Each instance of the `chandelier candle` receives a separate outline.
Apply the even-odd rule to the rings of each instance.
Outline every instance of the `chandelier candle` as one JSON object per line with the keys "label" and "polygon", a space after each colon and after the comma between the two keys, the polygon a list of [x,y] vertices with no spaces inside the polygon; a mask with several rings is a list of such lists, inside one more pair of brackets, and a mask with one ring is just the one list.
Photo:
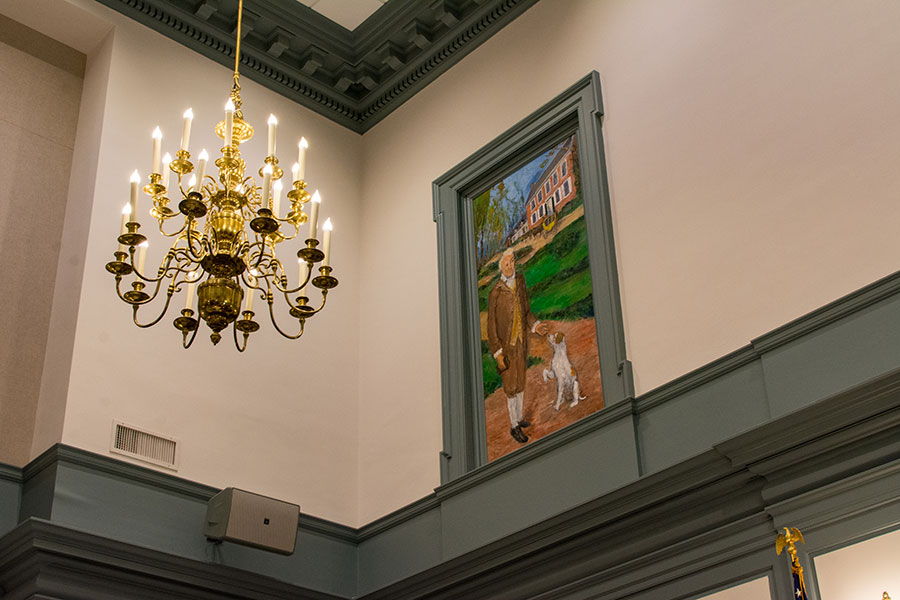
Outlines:
{"label": "chandelier candle", "polygon": [[[122,209],[122,220],[121,227],[120,236],[127,233],[127,224],[130,219],[131,210],[129,204],[125,204]],[[127,246],[120,242],[117,251],[123,253],[127,253]]]}
{"label": "chandelier candle", "polygon": [[160,173],[161,155],[161,147],[162,133],[159,127],[156,127],[152,134],[153,145],[152,158],[152,170],[151,172],[156,174]]}
{"label": "chandelier candle", "polygon": [[185,309],[192,309],[194,292],[196,281],[199,277],[197,270],[186,275],[186,279],[188,282],[186,294]]}
{"label": "chandelier candle", "polygon": [[310,224],[309,235],[310,239],[317,239],[317,224],[319,208],[321,202],[321,198],[318,190],[316,190],[312,197],[312,201],[310,205],[310,213],[309,220]]}
{"label": "chandelier candle", "polygon": [[[146,271],[147,237],[140,233],[138,200],[141,178],[136,170],[132,176],[129,203],[123,213],[123,225],[118,238],[119,245],[106,269],[114,275],[117,296],[132,307],[134,324],[144,329],[162,321],[176,293],[185,292],[184,308],[172,323],[181,334],[184,349],[192,346],[202,321],[209,327],[212,344],[220,342],[222,331],[231,326],[236,350],[244,352],[250,335],[261,328],[254,319],[253,296],[259,294],[274,329],[289,340],[301,337],[307,321],[324,309],[329,291],[339,284],[330,265],[331,224],[329,219],[323,227],[322,251],[316,226],[320,200],[318,192],[307,216],[306,209],[311,197],[307,190],[305,166],[308,143],[303,137],[298,145],[298,158],[286,196],[289,205],[286,216],[280,219],[283,170],[277,164],[275,137],[278,120],[272,114],[268,121],[267,155],[249,172],[240,146],[253,137],[254,129],[243,117],[239,80],[242,0],[238,1],[234,80],[223,120],[214,125],[215,134],[222,140],[221,156],[214,160],[215,170],[207,180],[208,152],[201,150],[195,170],[189,150],[193,110],[185,111],[181,144],[174,160],[167,155],[161,166],[161,130],[157,127],[153,133],[153,169],[143,190],[152,200],[149,216],[157,222],[160,234],[172,240],[157,270]],[[296,324],[291,328],[283,328],[274,306],[279,296]],[[147,322],[138,318],[140,308],[161,296],[157,309]],[[296,255],[299,263],[298,281],[290,282],[287,268]],[[313,307],[307,294],[315,288],[321,291],[321,304]],[[302,242],[299,233],[310,220],[309,238]],[[131,289],[122,291],[122,279],[129,276]],[[318,276],[311,275],[319,262]],[[286,249],[292,241],[297,247]],[[194,291],[198,306],[194,309]]]}
{"label": "chandelier candle", "polygon": [[141,179],[139,173],[136,169],[130,179],[131,184],[130,193],[129,209],[130,209],[129,221],[135,221],[137,217],[139,186]]}
{"label": "chandelier candle", "polygon": [[206,150],[202,149],[199,155],[199,161],[198,168],[196,176],[197,178],[196,185],[198,186],[197,190],[199,193],[199,188],[202,187],[208,160],[208,154]]}
{"label": "chandelier candle", "polygon": [[170,153],[165,153],[162,158],[163,164],[167,166],[163,167],[162,179],[161,183],[163,187],[167,187],[169,183],[169,179],[171,171],[168,167],[169,164],[172,160]]}
{"label": "chandelier candle", "polygon": [[276,117],[271,113],[267,122],[268,126],[268,137],[267,156],[275,156],[276,138],[276,128],[278,121]]}
{"label": "chandelier candle", "polygon": [[226,116],[225,125],[225,130],[226,134],[223,138],[227,146],[230,146],[233,138],[234,115],[236,106],[230,98],[225,105]]}
{"label": "chandelier candle", "polygon": [[272,209],[273,216],[277,219],[280,212],[280,204],[281,194],[283,189],[283,185],[280,180],[276,180],[273,186]]}
{"label": "chandelier candle", "polygon": [[184,120],[183,125],[183,130],[180,150],[186,152],[188,151],[189,141],[193,116],[193,112],[191,108],[188,108],[183,115]]}
{"label": "chandelier candle", "polygon": [[298,169],[296,178],[302,181],[305,177],[306,157],[306,152],[308,147],[308,143],[305,137],[302,137],[298,144],[298,162],[297,160]]}
{"label": "chandelier candle", "polygon": [[332,232],[333,226],[330,218],[328,218],[323,225],[323,238],[324,254],[323,267],[330,267],[330,251]]}

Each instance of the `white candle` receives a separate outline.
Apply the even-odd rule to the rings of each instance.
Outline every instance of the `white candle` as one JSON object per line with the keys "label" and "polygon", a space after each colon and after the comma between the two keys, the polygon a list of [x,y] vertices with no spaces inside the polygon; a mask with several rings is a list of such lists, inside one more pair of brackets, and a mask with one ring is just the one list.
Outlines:
{"label": "white candle", "polygon": [[195,271],[188,274],[186,278],[188,282],[187,288],[185,305],[184,309],[192,309],[194,292],[196,281],[199,277],[199,271]]}
{"label": "white candle", "polygon": [[[247,296],[245,306],[245,311],[250,311],[252,310],[254,291],[256,291],[252,288],[248,287],[247,292]],[[252,274],[248,274],[247,278],[250,285],[256,285],[257,280]]]}
{"label": "white candle", "polygon": [[191,127],[193,116],[192,108],[188,108],[184,114],[183,130],[181,142],[181,150],[186,151],[188,150]]}
{"label": "white candle", "polygon": [[[306,278],[307,264],[305,261],[298,257],[299,275],[298,282],[304,282],[305,278]],[[305,282],[299,291],[299,296],[306,296],[306,284]]]}
{"label": "white candle", "polygon": [[281,195],[283,187],[281,180],[276,180],[273,186],[274,191],[273,196],[272,208],[273,216],[277,217],[280,212],[280,203]]}
{"label": "white candle", "polygon": [[163,163],[162,166],[162,185],[167,188],[169,184],[169,179],[171,171],[169,165],[172,160],[170,153],[165,153],[162,158]]}
{"label": "white candle", "polygon": [[203,185],[203,180],[205,173],[209,156],[206,150],[202,149],[199,155],[199,160],[197,174],[197,183],[198,187],[195,191],[199,192]]}
{"label": "white candle", "polygon": [[310,215],[309,219],[310,225],[308,239],[316,239],[317,233],[317,223],[321,198],[318,190],[316,190],[312,197],[312,201],[310,205]]}
{"label": "white candle", "polygon": [[145,275],[144,270],[146,259],[147,249],[150,244],[146,241],[138,245],[138,259],[137,270],[139,274]]}
{"label": "white candle", "polygon": [[225,106],[226,115],[225,124],[225,146],[231,146],[233,139],[233,125],[235,106],[230,97]]}
{"label": "white candle", "polygon": [[291,169],[292,175],[292,181],[298,181],[299,179],[299,163],[294,163]]}
{"label": "white candle", "polygon": [[196,175],[192,175],[188,182],[189,191],[194,191],[199,192]]}
{"label": "white candle", "polygon": [[160,128],[156,127],[152,134],[153,142],[152,165],[152,173],[160,173],[161,149],[162,134]]}
{"label": "white candle", "polygon": [[267,156],[274,156],[276,147],[276,127],[278,122],[276,117],[271,113],[268,120],[268,143]]}
{"label": "white candle", "polygon": [[139,172],[135,169],[130,179],[131,184],[130,193],[130,220],[136,223],[137,216],[138,202],[139,186],[141,179]]}
{"label": "white candle", "polygon": [[[120,235],[127,233],[127,222],[129,221],[130,211],[130,204],[125,204],[122,209],[122,221],[121,226]],[[127,246],[120,243],[118,246],[118,252],[127,252]]]}
{"label": "white candle", "polygon": [[267,164],[263,169],[263,175],[264,173],[263,181],[261,203],[263,208],[269,208],[269,194],[273,169],[271,165]]}
{"label": "white candle", "polygon": [[306,155],[306,151],[308,147],[308,143],[304,136],[302,137],[298,145],[298,174],[296,179],[300,180],[305,179]]}
{"label": "white candle", "polygon": [[323,234],[324,258],[322,266],[330,266],[330,249],[332,232],[333,226],[329,217],[323,225]]}

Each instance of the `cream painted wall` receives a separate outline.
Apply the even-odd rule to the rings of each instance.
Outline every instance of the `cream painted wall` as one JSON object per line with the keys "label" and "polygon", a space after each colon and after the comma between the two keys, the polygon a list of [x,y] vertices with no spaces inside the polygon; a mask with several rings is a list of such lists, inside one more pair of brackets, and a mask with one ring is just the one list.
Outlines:
{"label": "cream painted wall", "polygon": [[900,558],[900,531],[895,531],[814,557],[815,574],[821,600],[881,600],[885,591],[893,598],[900,598],[900,575],[897,571],[897,565]]}
{"label": "cream painted wall", "polygon": [[438,455],[441,445],[441,417],[436,238],[432,215],[432,181],[593,69],[601,74],[606,114],[604,128],[628,352],[640,394],[739,347],[763,333],[897,269],[900,241],[896,233],[900,218],[900,123],[895,114],[900,101],[900,5],[892,0],[768,0],[754,3],[740,0],[546,0],[534,6],[365,135],[361,247],[374,250],[361,255],[360,353],[360,521],[366,522],[426,494],[439,483]]}
{"label": "cream painted wall", "polygon": [[[353,525],[357,516],[357,367],[359,188],[360,137],[247,80],[242,80],[245,118],[257,127],[257,137],[241,148],[253,172],[265,152],[265,123],[270,111],[278,115],[281,162],[292,164],[301,133],[310,140],[307,171],[311,184],[323,191],[322,215],[334,219],[333,266],[341,284],[330,296],[328,308],[309,322],[304,338],[294,343],[281,338],[264,322],[243,356],[235,350],[229,334],[214,348],[203,329],[191,350],[182,350],[180,334],[170,324],[177,310],[156,327],[141,331],[131,323],[130,309],[115,296],[113,279],[102,266],[112,258],[131,171],[137,167],[146,177],[150,161],[150,132],[158,124],[164,132],[164,151],[174,152],[180,136],[182,112],[191,105],[195,114],[191,144],[195,156],[202,145],[215,157],[220,146],[211,130],[221,118],[231,83],[231,71],[89,0],[66,0],[66,9],[79,18],[107,21],[113,29],[108,39],[108,78],[87,84],[82,102],[102,116],[89,130],[98,137],[96,166],[73,177],[72,186],[94,187],[94,194],[71,198],[69,210],[90,215],[77,233],[87,241],[68,380],[64,393],[65,418],[61,432],[61,442],[107,454],[114,418],[180,440],[180,476],[219,487],[234,486],[300,504],[303,512]],[[158,264],[165,251],[157,236],[152,236],[147,265]],[[61,408],[59,396],[48,399],[45,417],[51,421]],[[26,22],[39,7],[18,6],[29,14],[13,13]],[[144,215],[143,231],[154,231],[155,225]],[[149,210],[149,198],[142,197],[142,212]],[[292,331],[287,315],[282,314],[282,325]],[[44,435],[43,443],[58,441]]]}
{"label": "cream painted wall", "polygon": [[[6,307],[0,317],[0,338],[9,341],[0,346],[0,462],[23,466],[29,461],[39,395],[55,281],[55,266],[59,258],[59,240],[63,226],[70,169],[72,165],[76,121],[82,85],[83,56],[13,21],[5,20],[0,24],[0,106],[4,107],[0,120],[4,142],[0,147],[0,237],[0,305]],[[43,165],[44,173],[37,177],[35,167]],[[54,51],[49,56],[39,50]],[[68,63],[73,69],[60,68]]]}
{"label": "cream painted wall", "polygon": [[697,600],[765,600],[771,598],[770,583],[767,577],[752,580],[752,581],[737,585],[701,598]]}

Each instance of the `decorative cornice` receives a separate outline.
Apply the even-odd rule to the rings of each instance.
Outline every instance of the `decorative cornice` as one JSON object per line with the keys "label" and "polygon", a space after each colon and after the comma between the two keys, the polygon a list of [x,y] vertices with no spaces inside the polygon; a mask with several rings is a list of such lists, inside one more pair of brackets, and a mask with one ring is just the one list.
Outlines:
{"label": "decorative cornice", "polygon": [[[241,65],[243,75],[356,132],[363,133],[539,0],[391,0],[351,32],[295,0],[245,0]],[[96,0],[228,67],[233,67],[237,9],[237,0],[223,0],[186,3],[180,0]]]}
{"label": "decorative cornice", "polygon": [[22,469],[8,464],[0,463],[0,480],[5,480],[20,484],[23,482]]}
{"label": "decorative cornice", "polygon": [[90,595],[77,595],[95,600],[111,600],[138,595],[147,599],[190,598],[198,600],[343,600],[338,596],[299,587],[278,581],[269,577],[223,565],[192,560],[91,534],[32,517],[0,540],[0,588],[14,597],[71,598],[74,590],[90,590]]}

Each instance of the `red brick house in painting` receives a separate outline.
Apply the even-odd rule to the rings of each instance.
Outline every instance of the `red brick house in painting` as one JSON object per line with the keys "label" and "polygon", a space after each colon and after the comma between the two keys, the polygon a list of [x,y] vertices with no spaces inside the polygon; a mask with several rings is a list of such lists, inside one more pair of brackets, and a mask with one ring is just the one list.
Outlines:
{"label": "red brick house in painting", "polygon": [[541,226],[546,216],[558,212],[575,197],[576,193],[574,174],[574,157],[577,151],[575,138],[573,134],[553,156],[537,181],[531,186],[526,204],[526,222],[529,231]]}

